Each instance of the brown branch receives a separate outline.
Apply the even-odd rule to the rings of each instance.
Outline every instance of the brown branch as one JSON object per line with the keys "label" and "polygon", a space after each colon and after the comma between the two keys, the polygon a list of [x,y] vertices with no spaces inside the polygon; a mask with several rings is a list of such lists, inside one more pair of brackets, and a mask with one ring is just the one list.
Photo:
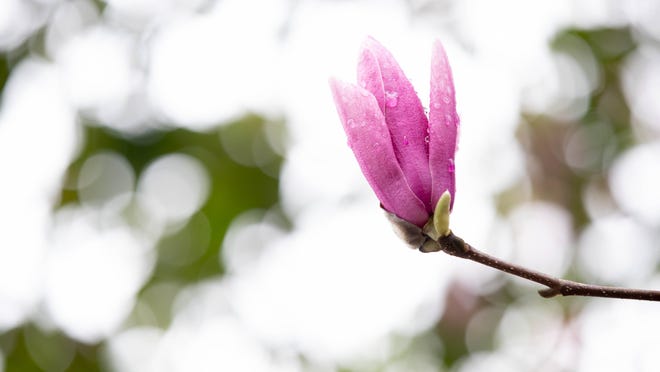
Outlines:
{"label": "brown branch", "polygon": [[651,290],[633,289],[585,284],[568,280],[561,279],[517,265],[509,263],[480,251],[474,248],[452,233],[439,238],[437,242],[443,252],[458,257],[474,261],[501,271],[535,282],[548,287],[538,291],[541,296],[547,298],[559,295],[566,296],[580,296],[614,298],[654,301],[660,301],[660,291]]}

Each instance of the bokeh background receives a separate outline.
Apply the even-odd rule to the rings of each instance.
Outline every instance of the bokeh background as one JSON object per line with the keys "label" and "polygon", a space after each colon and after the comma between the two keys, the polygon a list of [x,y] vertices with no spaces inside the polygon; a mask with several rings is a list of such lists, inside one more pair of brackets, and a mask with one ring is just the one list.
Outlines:
{"label": "bokeh background", "polygon": [[482,0],[0,0],[0,371],[160,371],[657,371],[660,342],[660,305],[631,301],[570,298],[541,299],[537,286],[443,254],[423,254],[408,249],[391,231],[348,148],[326,82],[331,75],[353,82],[359,44],[369,34],[392,50],[427,105],[431,41],[442,39],[453,67],[461,125],[453,231],[488,253],[558,276],[595,283],[660,289],[660,2],[651,0],[570,1]]}

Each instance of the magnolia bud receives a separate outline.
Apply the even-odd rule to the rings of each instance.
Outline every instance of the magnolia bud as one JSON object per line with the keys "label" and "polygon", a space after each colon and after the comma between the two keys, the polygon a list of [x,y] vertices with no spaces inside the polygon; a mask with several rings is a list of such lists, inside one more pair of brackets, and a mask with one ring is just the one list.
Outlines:
{"label": "magnolia bud", "polygon": [[451,232],[449,228],[449,220],[451,201],[451,194],[446,190],[441,196],[438,201],[435,209],[433,219],[433,223],[435,230],[438,235],[435,240],[440,237],[448,236]]}

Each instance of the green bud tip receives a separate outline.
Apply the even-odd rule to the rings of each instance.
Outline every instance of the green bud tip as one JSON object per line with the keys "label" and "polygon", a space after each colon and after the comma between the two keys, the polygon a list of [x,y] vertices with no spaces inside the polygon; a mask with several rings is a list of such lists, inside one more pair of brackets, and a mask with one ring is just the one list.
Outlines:
{"label": "green bud tip", "polygon": [[433,219],[433,224],[438,235],[440,237],[448,236],[451,232],[449,228],[449,220],[451,200],[451,194],[446,190],[441,196],[438,201],[435,208]]}

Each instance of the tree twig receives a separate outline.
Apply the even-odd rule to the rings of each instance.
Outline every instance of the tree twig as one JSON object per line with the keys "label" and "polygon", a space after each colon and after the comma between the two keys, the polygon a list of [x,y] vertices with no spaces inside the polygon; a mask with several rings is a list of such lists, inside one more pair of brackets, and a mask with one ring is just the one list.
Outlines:
{"label": "tree twig", "polygon": [[614,298],[653,301],[660,301],[660,291],[650,290],[634,289],[586,284],[558,278],[533,270],[507,262],[482,252],[474,248],[459,237],[451,233],[446,236],[440,237],[437,242],[443,252],[458,257],[474,261],[493,268],[540,284],[548,287],[537,292],[543,297],[548,298],[560,295],[565,296],[580,296]]}

